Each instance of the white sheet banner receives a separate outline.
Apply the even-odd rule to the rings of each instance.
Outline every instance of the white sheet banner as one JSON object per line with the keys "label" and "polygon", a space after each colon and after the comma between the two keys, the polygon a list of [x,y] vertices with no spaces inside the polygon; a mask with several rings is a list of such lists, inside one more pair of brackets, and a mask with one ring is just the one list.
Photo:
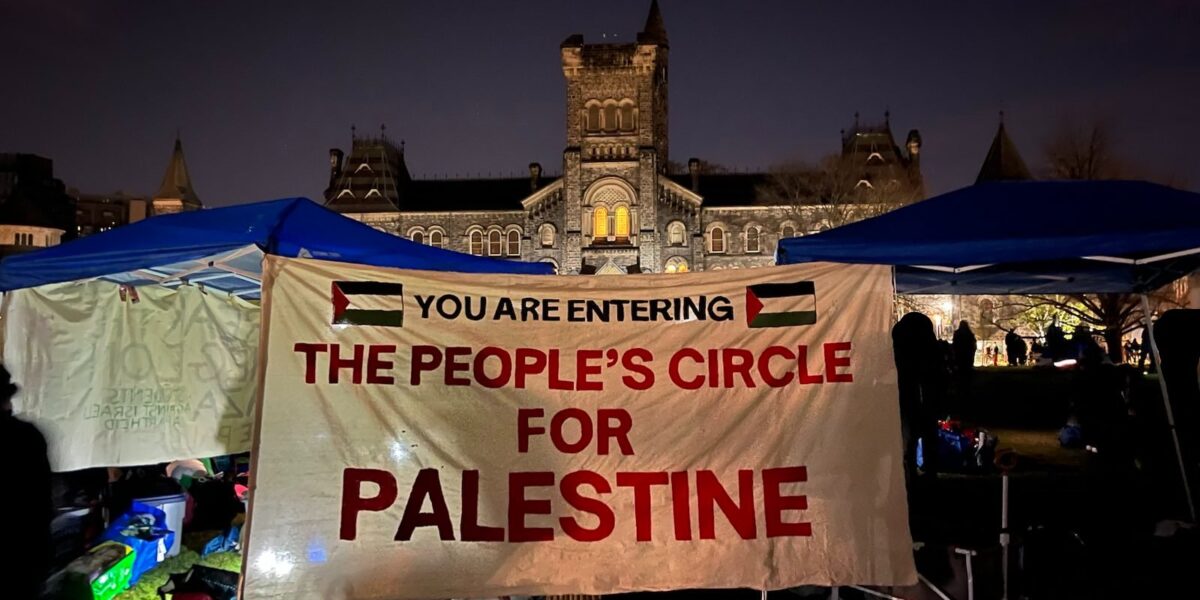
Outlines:
{"label": "white sheet banner", "polygon": [[775,589],[802,584],[910,584],[915,582],[902,473],[899,416],[890,338],[892,291],[887,267],[820,264],[691,274],[578,277],[474,275],[392,270],[269,256],[266,269],[264,393],[257,440],[245,583],[245,598],[457,598],[729,587]]}
{"label": "white sheet banner", "polygon": [[90,467],[139,465],[248,451],[251,444],[260,316],[259,306],[222,294],[205,292],[196,286],[126,288],[111,282],[93,281],[48,285],[5,294],[3,315],[4,363],[22,389],[14,401],[15,412],[34,421],[48,437],[52,469],[65,472]]}

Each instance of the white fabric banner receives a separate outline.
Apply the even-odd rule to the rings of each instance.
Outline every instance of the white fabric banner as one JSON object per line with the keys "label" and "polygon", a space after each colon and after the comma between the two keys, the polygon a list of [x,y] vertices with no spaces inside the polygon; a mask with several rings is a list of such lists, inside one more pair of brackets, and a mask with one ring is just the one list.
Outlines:
{"label": "white fabric banner", "polygon": [[48,439],[52,469],[66,471],[93,467],[138,465],[243,452],[251,446],[260,314],[259,306],[224,294],[206,293],[196,286],[126,288],[114,283],[96,280],[42,286],[5,293],[3,315],[4,363],[22,389],[13,402],[15,412],[39,425]]}
{"label": "white fabric banner", "polygon": [[393,270],[268,256],[266,268],[263,401],[258,425],[244,592],[248,600],[312,598],[457,598],[729,587],[775,589],[803,584],[901,585],[915,583],[903,482],[897,394],[890,339],[892,291],[887,267],[820,264],[691,274],[578,277],[478,275]]}

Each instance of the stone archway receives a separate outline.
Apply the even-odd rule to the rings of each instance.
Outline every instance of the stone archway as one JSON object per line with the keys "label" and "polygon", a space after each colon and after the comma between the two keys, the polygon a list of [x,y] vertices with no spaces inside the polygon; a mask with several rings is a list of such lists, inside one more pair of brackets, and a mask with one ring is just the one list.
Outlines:
{"label": "stone archway", "polygon": [[619,275],[626,274],[626,270],[618,266],[611,261],[608,261],[596,271],[596,275]]}

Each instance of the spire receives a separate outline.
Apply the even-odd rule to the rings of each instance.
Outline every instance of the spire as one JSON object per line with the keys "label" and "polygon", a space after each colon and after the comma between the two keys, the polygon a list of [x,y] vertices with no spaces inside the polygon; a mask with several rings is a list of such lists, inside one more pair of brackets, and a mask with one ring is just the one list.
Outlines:
{"label": "spire", "polygon": [[160,200],[174,201],[169,203],[179,204],[183,210],[202,208],[202,203],[193,189],[185,159],[181,140],[177,134],[171,159],[159,188],[154,197],[155,204],[163,204]]}
{"label": "spire", "polygon": [[668,46],[668,37],[661,11],[658,4],[657,0],[652,0],[646,22],[644,27],[638,38],[639,43],[650,43],[664,46]]}
{"label": "spire", "polygon": [[1032,176],[1020,155],[1015,145],[1007,134],[1003,119],[1003,113],[1001,113],[998,129],[975,182],[980,183],[992,181],[1008,181],[1031,180]]}

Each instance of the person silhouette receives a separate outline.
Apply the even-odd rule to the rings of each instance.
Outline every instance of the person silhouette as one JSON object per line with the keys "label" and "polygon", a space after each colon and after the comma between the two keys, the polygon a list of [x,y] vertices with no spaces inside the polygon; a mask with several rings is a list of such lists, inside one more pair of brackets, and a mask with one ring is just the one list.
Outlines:
{"label": "person silhouette", "polygon": [[15,486],[0,495],[0,515],[4,515],[6,535],[11,539],[20,541],[21,549],[4,559],[6,570],[11,569],[11,576],[5,576],[5,586],[17,598],[38,598],[50,564],[50,524],[53,512],[51,497],[51,472],[48,460],[46,440],[37,427],[13,415],[12,400],[19,390],[6,367],[0,364],[0,455],[6,459],[5,478]]}

